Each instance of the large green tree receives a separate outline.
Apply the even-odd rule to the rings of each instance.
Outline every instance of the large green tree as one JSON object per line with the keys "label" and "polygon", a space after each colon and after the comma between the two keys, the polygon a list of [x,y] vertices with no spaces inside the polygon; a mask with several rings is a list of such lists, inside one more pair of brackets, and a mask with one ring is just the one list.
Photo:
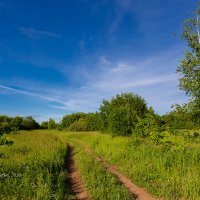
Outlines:
{"label": "large green tree", "polygon": [[80,118],[84,118],[85,119],[87,114],[86,113],[78,112],[79,113],[68,114],[70,115],[65,115],[62,119],[61,124],[62,128],[67,129],[65,128],[69,128],[69,126],[73,123],[77,121],[79,121]]}
{"label": "large green tree", "polygon": [[193,122],[197,125],[200,121],[200,7],[198,7],[192,18],[186,20],[183,24],[183,30],[182,37],[186,40],[188,47],[188,48],[185,53],[185,58],[180,61],[180,65],[177,70],[177,72],[182,76],[179,80],[179,85],[180,89],[186,91],[186,94],[191,97],[191,100],[186,107],[190,109],[189,113],[191,117],[192,122]]}
{"label": "large green tree", "polygon": [[191,96],[192,97],[194,101],[196,101],[200,102],[200,6],[195,13],[194,17],[186,20],[183,24],[183,31],[182,36],[186,41],[188,46],[188,50],[186,50],[184,59],[180,61],[180,65],[177,70],[178,73],[180,73],[181,77],[179,80],[179,83],[180,89],[185,90],[187,95]]}
{"label": "large green tree", "polygon": [[141,97],[135,94],[131,93],[123,93],[119,95],[117,95],[110,100],[112,101],[104,100],[103,102],[100,106],[100,111],[99,113],[101,130],[110,132],[113,135],[122,135],[127,136],[132,134],[133,129],[134,129],[139,117],[143,118],[148,110],[147,107],[145,100]]}
{"label": "large green tree", "polygon": [[54,119],[50,118],[48,122],[48,129],[56,129],[57,125]]}
{"label": "large green tree", "polygon": [[28,116],[24,118],[23,119],[22,124],[21,125],[23,130],[31,130],[38,129],[39,128],[39,124],[34,120],[32,116]]}

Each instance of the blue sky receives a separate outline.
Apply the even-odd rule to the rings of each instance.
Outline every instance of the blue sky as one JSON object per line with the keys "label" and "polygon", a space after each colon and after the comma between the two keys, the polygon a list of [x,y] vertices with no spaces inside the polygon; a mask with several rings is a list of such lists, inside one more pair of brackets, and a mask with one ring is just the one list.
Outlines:
{"label": "blue sky", "polygon": [[175,72],[181,58],[183,58],[186,47],[185,42],[180,40],[181,24],[183,20],[191,16],[197,6],[198,0],[95,0],[51,0],[47,1],[37,0],[32,1],[20,0],[0,0],[0,24],[1,28],[0,35],[0,114],[15,115],[31,115],[38,121],[46,120],[51,117],[58,121],[66,114],[80,111],[85,112],[92,112],[98,110],[99,106],[103,99],[109,99],[117,93],[126,92],[133,92],[145,98],[149,106],[153,106],[157,113],[162,114],[169,112],[172,104],[186,102],[187,98],[184,92],[178,89],[178,76]]}

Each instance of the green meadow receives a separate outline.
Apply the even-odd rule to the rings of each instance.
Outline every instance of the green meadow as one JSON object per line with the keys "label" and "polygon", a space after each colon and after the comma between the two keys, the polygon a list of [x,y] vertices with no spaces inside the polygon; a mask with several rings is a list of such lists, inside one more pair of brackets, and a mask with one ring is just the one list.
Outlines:
{"label": "green meadow", "polygon": [[13,146],[8,146],[4,145],[0,146],[0,199],[11,199],[15,200],[24,199],[41,199],[45,200],[50,199],[69,199],[70,195],[70,189],[66,183],[67,177],[67,173],[64,164],[67,153],[67,148],[66,141],[59,138],[55,135],[51,135],[47,132],[33,131],[20,131],[20,133],[10,136],[10,137],[14,142]]}
{"label": "green meadow", "polygon": [[14,135],[10,135],[10,139],[14,140],[14,144],[10,146],[4,145],[0,146],[0,199],[75,199],[68,180],[68,175],[66,159],[67,156],[68,144],[74,148],[74,159],[83,181],[89,194],[92,199],[135,199],[120,182],[111,173],[107,172],[103,166],[85,151],[82,144],[87,146],[98,155],[104,157],[109,163],[117,166],[120,171],[128,177],[131,181],[144,188],[150,193],[156,197],[170,200],[187,199],[196,200],[200,199],[200,147],[199,138],[193,140],[187,133],[180,136],[169,135],[167,142],[160,144],[156,144],[149,140],[130,137],[113,137],[108,134],[104,134],[97,132],[73,132],[50,130],[38,130],[34,131],[21,131]]}
{"label": "green meadow", "polygon": [[[163,199],[191,199],[195,200],[200,199],[200,146],[199,139],[191,140],[188,135],[182,136],[168,136],[167,142],[157,145],[148,140],[139,140],[136,138],[113,137],[107,134],[95,133],[72,133],[67,135],[68,138],[74,141],[81,141],[85,143],[99,155],[103,156],[108,161],[120,167],[120,171],[127,175],[132,181],[145,188],[152,194]],[[174,143],[170,145],[169,141]]]}

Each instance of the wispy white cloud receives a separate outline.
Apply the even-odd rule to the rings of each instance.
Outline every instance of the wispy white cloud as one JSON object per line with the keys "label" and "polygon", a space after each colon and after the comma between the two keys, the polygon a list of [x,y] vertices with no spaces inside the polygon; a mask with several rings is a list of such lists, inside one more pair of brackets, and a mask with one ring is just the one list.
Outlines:
{"label": "wispy white cloud", "polygon": [[[49,89],[48,93],[49,93],[49,96],[45,96],[39,93],[42,93],[42,90],[38,88],[38,93],[32,92],[22,89],[17,89],[13,87],[9,87],[4,85],[0,85],[0,88],[4,90],[0,93],[7,94],[9,93],[4,93],[4,91],[7,91],[22,95],[33,97],[39,100],[43,100],[47,102],[50,107],[58,109],[65,110],[71,112],[77,112],[81,110],[87,112],[89,111],[87,105],[90,101],[88,98],[80,101],[80,95],[77,99],[78,96],[76,92],[80,90],[78,89],[74,90],[74,94],[72,90],[71,89],[71,94],[66,95],[66,90],[65,90],[62,88],[61,87],[59,93],[61,93],[62,94],[58,95],[58,91],[56,91],[53,89]],[[50,95],[55,96],[59,97],[57,98],[50,97]],[[84,110],[83,108],[83,105],[86,106]],[[56,105],[53,104],[56,103]]]}
{"label": "wispy white cloud", "polygon": [[31,96],[45,100],[50,102],[54,102],[62,104],[64,104],[63,102],[57,99],[45,96],[38,94],[37,94],[30,92],[18,89],[12,88],[14,87],[9,87],[4,85],[0,85],[1,90],[2,89],[11,91],[17,93],[25,95]]}
{"label": "wispy white cloud", "polygon": [[[168,112],[172,104],[177,103],[181,103],[187,101],[182,92],[179,91],[177,86],[178,76],[175,72],[178,61],[177,61],[180,56],[178,47],[174,49],[144,58],[133,58],[125,61],[117,58],[108,60],[105,55],[103,59],[98,60],[92,71],[90,67],[86,67],[88,63],[85,63],[86,66],[82,68],[86,72],[82,73],[75,73],[77,77],[73,77],[77,79],[81,78],[84,82],[78,87],[65,86],[52,88],[52,86],[48,88],[48,86],[43,89],[36,84],[32,83],[29,87],[37,88],[37,92],[28,92],[31,91],[35,91],[30,88],[27,90],[16,89],[15,87],[9,87],[4,85],[0,85],[0,88],[14,92],[19,94],[31,96],[46,101],[48,106],[55,109],[64,110],[67,112],[76,112],[80,111],[87,112],[96,111],[103,99],[109,99],[117,93],[126,92],[134,92],[144,97],[150,105],[151,105],[160,113]],[[22,85],[28,85],[27,83]]]}
{"label": "wispy white cloud", "polygon": [[38,39],[42,37],[50,37],[59,39],[63,37],[60,35],[49,31],[39,30],[31,27],[27,28],[23,27],[20,27],[19,30],[21,33],[29,38],[34,39]]}
{"label": "wispy white cloud", "polygon": [[40,50],[34,50],[33,46],[32,48],[31,46],[31,51],[29,52],[19,52],[15,50],[11,49],[9,49],[8,53],[7,51],[7,55],[16,61],[20,63],[26,63],[35,67],[47,67],[57,70],[55,71],[59,71],[61,67],[62,69],[64,65],[65,66],[66,66],[66,62],[65,60],[57,59],[48,55],[46,55],[43,51],[39,49]]}
{"label": "wispy white cloud", "polygon": [[122,12],[118,12],[115,17],[115,18],[111,23],[108,29],[108,34],[111,35],[116,31],[123,19],[123,17],[124,13]]}
{"label": "wispy white cloud", "polygon": [[120,1],[122,0],[114,0],[114,1],[120,9],[125,10],[123,11],[127,11],[132,10],[133,7],[136,3],[136,1],[130,0],[126,0]]}
{"label": "wispy white cloud", "polygon": [[95,111],[103,99],[107,99],[113,96],[118,93],[125,92],[133,92],[137,93],[145,98],[150,105],[153,105],[158,112],[163,113],[169,110],[172,104],[177,103],[181,103],[186,101],[183,92],[179,91],[178,86],[178,76],[175,72],[178,65],[178,58],[180,57],[179,48],[176,47],[164,52],[144,58],[133,58],[128,61],[119,60],[116,58],[113,62],[109,59],[109,65],[105,62],[100,61],[95,68],[97,71],[93,71],[89,68],[87,72],[87,80],[85,84],[81,87],[71,91],[71,96],[65,100],[71,103],[68,107],[72,106],[74,110],[75,109],[87,111]]}
{"label": "wispy white cloud", "polygon": [[[2,44],[3,49],[7,58],[14,60],[20,63],[26,63],[32,65],[36,67],[48,67],[53,69],[58,70],[65,68],[68,63],[68,56],[64,55],[63,57],[63,52],[68,50],[68,48],[72,47],[72,49],[78,48],[77,55],[82,54],[85,50],[85,46],[86,42],[83,37],[82,39],[68,36],[67,35],[63,36],[59,34],[53,32],[32,28],[19,27],[18,30],[24,37],[29,39],[28,40],[24,40],[14,41],[10,40],[8,43],[6,42]],[[59,56],[54,52],[59,52],[62,51],[62,52]],[[55,39],[59,39],[60,40],[52,41]],[[48,48],[43,48],[47,45]],[[1,54],[0,56],[0,62],[1,60]],[[54,45],[56,41],[56,46]],[[30,42],[29,38],[32,41]]]}
{"label": "wispy white cloud", "polygon": [[122,22],[124,17],[127,13],[131,13],[136,10],[137,6],[137,2],[130,0],[113,0],[115,8],[115,12],[114,17],[112,20],[108,29],[108,34],[111,35],[116,31]]}
{"label": "wispy white cloud", "polygon": [[111,63],[105,56],[101,56],[100,58],[100,62],[104,65],[104,64],[107,65],[111,65]]}

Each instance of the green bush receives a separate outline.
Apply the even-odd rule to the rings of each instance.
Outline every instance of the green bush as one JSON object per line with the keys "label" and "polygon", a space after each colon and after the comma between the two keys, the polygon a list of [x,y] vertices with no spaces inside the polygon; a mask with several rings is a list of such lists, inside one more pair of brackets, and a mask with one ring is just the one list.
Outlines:
{"label": "green bush", "polygon": [[15,142],[11,140],[10,139],[3,135],[4,136],[0,136],[0,145],[11,145]]}
{"label": "green bush", "polygon": [[110,100],[112,101],[104,100],[103,102],[101,106],[100,104],[100,111],[99,115],[100,119],[100,130],[111,132],[110,133],[115,136],[117,135],[130,136],[131,134],[133,129],[137,123],[138,117],[139,117],[143,118],[147,112],[148,111],[145,100],[141,97],[135,94],[131,93],[123,93],[119,95],[117,95]]}
{"label": "green bush", "polygon": [[79,120],[74,122],[69,126],[69,130],[71,131],[75,131],[79,132],[84,131],[88,131],[89,128],[88,127],[87,121],[84,119],[79,119]]}
{"label": "green bush", "polygon": [[31,130],[38,129],[39,128],[39,124],[30,116],[26,117],[25,117],[22,122],[22,129],[25,130]]}
{"label": "green bush", "polygon": [[1,122],[0,125],[0,136],[4,134],[10,133],[11,131],[11,127],[8,122]]}
{"label": "green bush", "polygon": [[69,128],[71,124],[72,124],[77,121],[81,118],[85,118],[87,114],[83,113],[72,113],[74,114],[66,115],[62,118],[61,124],[64,129]]}
{"label": "green bush", "polygon": [[57,125],[54,119],[50,118],[48,122],[48,129],[56,129],[57,127]]}
{"label": "green bush", "polygon": [[[74,113],[69,115],[65,115],[62,120],[58,128],[60,129],[58,130],[66,129],[79,131],[79,129],[85,131],[94,131],[98,130],[99,119],[99,115],[96,111],[96,113]],[[81,127],[83,128],[80,128]]]}
{"label": "green bush", "polygon": [[48,129],[48,121],[43,121],[40,126],[41,129]]}
{"label": "green bush", "polygon": [[159,116],[155,115],[156,114],[147,113],[145,116],[145,118],[139,118],[138,116],[138,123],[137,123],[133,132],[133,134],[139,137],[147,138],[147,137],[151,139],[153,142],[158,143],[159,143],[160,140],[163,139],[164,135],[163,137],[162,129],[160,124],[160,120]]}

